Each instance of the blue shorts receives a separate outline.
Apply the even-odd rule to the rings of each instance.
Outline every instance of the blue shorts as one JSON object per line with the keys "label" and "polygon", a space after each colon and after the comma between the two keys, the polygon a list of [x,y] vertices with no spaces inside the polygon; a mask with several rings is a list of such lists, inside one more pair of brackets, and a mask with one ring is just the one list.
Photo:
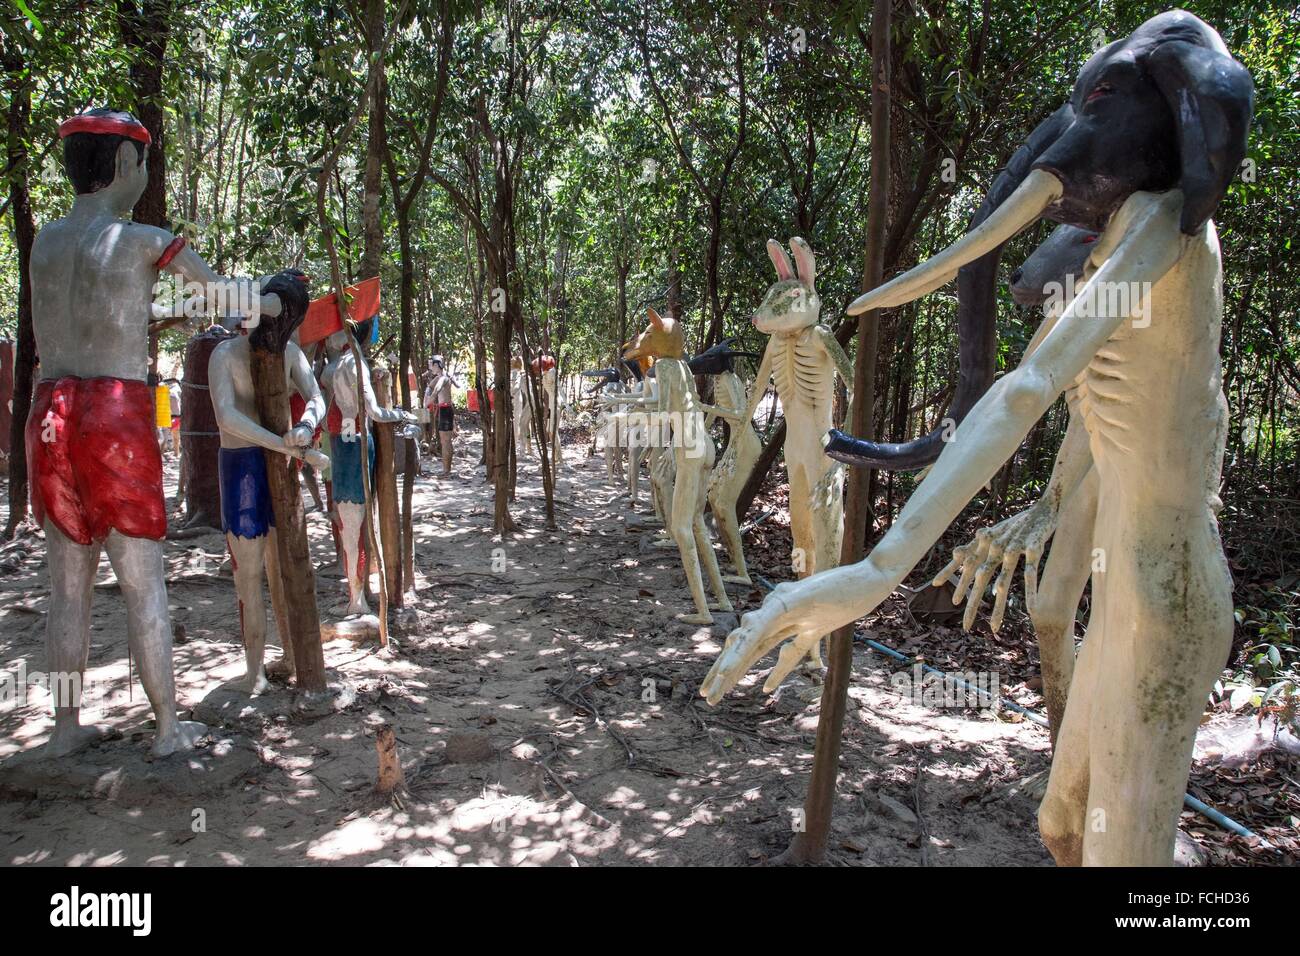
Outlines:
{"label": "blue shorts", "polygon": [[[335,502],[365,504],[365,499],[361,465],[361,437],[354,433],[349,439],[339,434],[331,435],[331,470],[332,494]],[[368,454],[371,479],[374,475],[375,451],[373,436],[368,436]]]}
{"label": "blue shorts", "polygon": [[262,448],[255,446],[235,449],[220,447],[218,460],[219,480],[222,508],[222,527],[224,532],[249,539],[266,535],[269,528],[275,527],[264,452]]}

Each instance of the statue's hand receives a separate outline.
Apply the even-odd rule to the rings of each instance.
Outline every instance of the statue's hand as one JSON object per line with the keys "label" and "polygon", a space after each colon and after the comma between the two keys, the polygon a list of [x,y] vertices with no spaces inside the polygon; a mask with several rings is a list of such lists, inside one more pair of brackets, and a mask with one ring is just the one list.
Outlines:
{"label": "statue's hand", "polygon": [[330,462],[329,456],[317,449],[309,448],[303,452],[303,459],[312,467],[318,471],[322,471],[329,466]]}
{"label": "statue's hand", "polygon": [[314,436],[314,427],[305,423],[299,423],[282,437],[287,447],[294,448],[303,448],[308,446],[312,443]]}
{"label": "statue's hand", "polygon": [[935,577],[933,584],[938,587],[960,569],[961,576],[953,596],[953,604],[960,604],[965,596],[967,603],[962,626],[965,631],[972,626],[984,591],[993,575],[1001,567],[994,586],[995,601],[989,627],[996,633],[1002,624],[1010,588],[1016,568],[1022,556],[1025,562],[1024,573],[1026,608],[1031,614],[1036,606],[1036,596],[1038,565],[1045,547],[1056,527],[1057,515],[1045,496],[1029,508],[991,527],[979,530],[972,542],[954,549],[952,561]]}
{"label": "statue's hand", "polygon": [[702,683],[700,693],[713,705],[742,678],[756,662],[784,640],[790,639],[782,648],[775,666],[764,683],[764,692],[772,692],[826,634],[838,625],[832,618],[835,608],[815,600],[808,586],[811,578],[796,582],[786,582],[777,586],[758,609],[748,612],[742,617],[740,626],[729,634],[723,649]]}

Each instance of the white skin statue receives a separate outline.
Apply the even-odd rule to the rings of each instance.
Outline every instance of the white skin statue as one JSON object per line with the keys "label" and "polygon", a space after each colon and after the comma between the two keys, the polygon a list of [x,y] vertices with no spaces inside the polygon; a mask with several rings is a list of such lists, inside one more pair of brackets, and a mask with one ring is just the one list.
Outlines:
{"label": "white skin statue", "polygon": [[[547,410],[546,426],[548,430],[549,453],[553,460],[553,467],[557,473],[562,460],[563,451],[559,439],[558,431],[560,414],[557,390],[558,370],[554,364],[543,369],[541,375],[541,384]],[[548,356],[545,361],[553,363],[553,359]]]}
{"label": "white skin statue", "polygon": [[[628,461],[627,481],[629,510],[635,511],[639,499],[640,477],[641,466],[653,450],[647,447],[643,415],[631,414],[625,411],[616,411],[610,415],[610,428],[616,442],[627,449]],[[641,378],[631,383],[624,392],[602,397],[611,409],[640,403],[641,399],[649,398],[649,405],[657,404],[657,380],[644,375],[649,367],[648,363],[640,366],[643,374]],[[653,501],[656,513],[661,511],[657,497]],[[630,348],[632,343],[624,343],[623,349]],[[651,468],[653,473],[654,461],[652,457]]]}
{"label": "white skin statue", "polygon": [[660,454],[674,461],[674,479],[667,526],[678,547],[696,612],[678,615],[679,619],[692,624],[712,624],[703,586],[701,563],[720,610],[733,611],[702,514],[706,501],[706,478],[715,461],[716,449],[704,426],[704,415],[717,410],[699,401],[690,372],[682,358],[684,343],[683,328],[671,317],[660,317],[654,309],[648,309],[649,325],[633,342],[624,359],[631,360],[654,355],[659,397],[634,399],[632,404],[660,411],[653,424],[671,423],[671,448],[662,448]]}
{"label": "white skin statue", "polygon": [[[208,380],[223,452],[263,448],[301,460],[318,469],[328,466],[327,456],[310,447],[316,427],[325,414],[325,403],[306,357],[296,342],[289,341],[284,354],[287,385],[306,400],[306,407],[299,421],[284,436],[277,436],[260,425],[249,364],[250,349],[247,334],[218,344],[209,359]],[[266,521],[234,514],[235,525],[227,528],[226,539],[232,557],[246,663],[245,689],[251,696],[265,692],[269,686],[264,664],[266,621],[262,584],[264,566],[274,605],[282,606],[281,581],[277,565],[276,529]],[[274,669],[283,675],[293,674],[292,644],[282,632],[282,656]],[[242,475],[231,476],[246,483],[259,474],[265,482],[265,465],[258,452]],[[222,462],[222,494],[227,495],[227,469],[249,459],[229,454]],[[269,514],[270,501],[252,510],[262,515]],[[239,505],[223,501],[223,516],[228,512],[227,505]]]}
{"label": "white skin statue", "polygon": [[511,362],[510,384],[516,457],[520,460],[531,455],[532,401],[522,358],[515,356]]}
{"label": "white skin statue", "polygon": [[[1094,563],[1094,537],[1099,483],[1083,415],[1086,390],[1071,386],[1065,393],[1070,421],[1045,492],[1032,506],[977,534],[971,542],[954,549],[952,562],[935,577],[936,586],[960,573],[952,599],[955,605],[967,601],[962,628],[971,629],[983,594],[996,573],[989,627],[996,634],[1003,622],[1013,575],[1023,556],[1025,604],[1039,644],[1044,696],[1054,743],[1062,723],[1075,663],[1075,618]],[[1027,348],[1026,357],[1036,349],[1068,304],[1062,295],[1082,286],[1086,255],[1097,234],[1065,225],[1059,226],[1017,272],[1011,293],[1022,304],[1041,302],[1045,319]],[[1214,457],[1221,462],[1228,425],[1227,399],[1219,392],[1219,446]],[[1206,493],[1216,514],[1220,508],[1217,470]],[[1040,584],[1037,568],[1049,540],[1052,547]]]}
{"label": "white skin statue", "polygon": [[[816,267],[812,249],[802,238],[793,237],[790,244],[798,269],[797,274],[780,243],[769,239],[767,249],[779,280],[771,286],[752,319],[755,328],[769,336],[743,420],[751,422],[770,378],[774,381],[787,424],[784,451],[790,487],[789,497],[794,569],[802,578],[838,564],[843,531],[842,496],[843,470],[822,452],[819,438],[831,427],[836,374],[851,391],[853,379],[852,364],[829,329],[819,324],[820,300],[815,290]],[[813,644],[810,664],[815,670],[821,667],[820,648]],[[845,417],[851,420],[851,406]]]}
{"label": "white skin statue", "polygon": [[[348,331],[339,331],[329,336],[326,343],[333,360],[328,375],[330,392],[343,420],[343,433],[332,437],[336,451],[344,450],[343,443],[352,443],[357,450],[361,446],[357,428],[366,428],[367,447],[373,450],[374,442],[369,430],[369,421],[414,424],[417,420],[413,414],[398,408],[385,408],[379,403],[374,390],[368,364],[362,360],[360,369],[365,415],[361,416],[357,401],[358,366],[352,350],[348,345]],[[336,456],[331,471],[350,596],[347,614],[368,614],[370,609],[365,599],[365,580],[360,563],[361,535],[364,527],[365,505],[362,500],[359,472],[350,483]]]}
{"label": "white skin statue", "polygon": [[[176,238],[164,230],[130,221],[131,210],[146,188],[147,168],[140,145],[143,128],[126,114],[97,111],[106,124],[84,123],[91,139],[65,140],[65,154],[90,142],[109,145],[95,183],[81,182],[69,215],[42,227],[32,250],[33,318],[42,375],[27,432],[33,468],[33,504],[43,515],[52,592],[46,630],[50,671],[83,676],[89,654],[92,587],[101,550],[106,548],[126,603],[128,641],[156,721],[155,755],[190,749],[206,729],[201,724],[178,720],[172,657],[172,634],[164,575],[162,538],[165,533],[160,456],[156,475],[141,476],[137,470],[158,454],[150,413],[145,448],[126,437],[137,410],[111,404],[142,389],[149,369],[147,334],[154,289],[161,267],[208,288],[209,302],[234,289],[254,311],[278,314],[279,298],[258,296],[248,280],[223,280],[186,246],[176,253]],[[55,701],[55,725],[46,752],[63,755],[97,735],[98,728],[80,726],[78,701]],[[138,493],[135,508],[150,513],[142,526],[131,521],[124,501]],[[125,137],[112,153],[111,138],[94,131],[115,125]],[[71,477],[51,462],[60,456],[73,459]],[[64,129],[84,120],[77,116]]]}
{"label": "white skin statue", "polygon": [[[898,586],[962,509],[1015,450],[1038,418],[1064,390],[1075,391],[1099,488],[1092,546],[1105,556],[1105,572],[1093,573],[1093,610],[1087,638],[1078,657],[1039,820],[1044,841],[1060,863],[1104,865],[1169,865],[1194,737],[1206,696],[1228,654],[1233,626],[1230,576],[1221,550],[1210,490],[1216,483],[1221,449],[1221,383],[1218,348],[1221,307],[1221,271],[1215,226],[1207,220],[1190,235],[1179,231],[1184,194],[1173,189],[1164,193],[1133,192],[1111,217],[1084,267],[1088,281],[1023,364],[994,384],[958,428],[931,471],[870,555],[860,563],[780,586],[732,632],[700,691],[714,703],[764,655],[787,639],[765,686],[774,688],[821,636],[869,614]],[[850,312],[897,306],[937,287],[960,265],[995,247],[1031,222],[1062,194],[1062,185],[1051,172],[1036,169],[989,219],[941,255],[856,301]],[[1125,308],[1106,308],[1109,289],[1136,289]],[[1104,816],[1105,827],[1088,826]]]}
{"label": "white skin statue", "polygon": [[736,573],[724,577],[726,581],[743,584],[753,583],[748,575],[736,506],[740,494],[761,452],[762,444],[751,420],[742,420],[747,388],[734,371],[724,371],[715,377],[714,396],[718,403],[716,415],[725,419],[731,428],[727,449],[709,477],[707,496],[721,537]]}

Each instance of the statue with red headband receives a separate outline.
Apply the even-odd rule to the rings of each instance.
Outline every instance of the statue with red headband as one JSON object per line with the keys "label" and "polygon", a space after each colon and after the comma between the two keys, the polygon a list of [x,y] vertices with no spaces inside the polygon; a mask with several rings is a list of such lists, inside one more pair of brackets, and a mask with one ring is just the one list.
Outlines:
{"label": "statue with red headband", "polygon": [[238,306],[247,314],[277,314],[281,305],[277,296],[261,296],[254,281],[220,278],[179,236],[129,219],[146,186],[148,131],[129,113],[97,108],[66,121],[60,128],[66,170],[77,195],[67,216],[41,228],[31,254],[34,327],[41,371],[26,429],[33,514],[45,530],[51,587],[47,629],[48,668],[74,691],[55,701],[55,725],[46,752],[67,754],[97,735],[97,728],[80,726],[80,691],[89,653],[92,588],[101,550],[106,548],[127,605],[128,642],[156,720],[155,755],[190,749],[205,731],[204,725],[178,720],[162,543],[166,530],[161,456],[155,434],[154,390],[145,383],[149,369],[148,332],[154,288],[161,270],[169,271],[198,286],[209,304]]}

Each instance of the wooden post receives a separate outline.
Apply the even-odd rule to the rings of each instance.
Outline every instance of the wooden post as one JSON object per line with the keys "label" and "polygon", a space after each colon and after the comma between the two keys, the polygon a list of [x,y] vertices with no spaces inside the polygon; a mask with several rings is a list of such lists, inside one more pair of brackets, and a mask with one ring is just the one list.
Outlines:
{"label": "wooden post", "polygon": [[[386,577],[387,593],[390,603],[397,608],[403,607],[402,564],[399,511],[395,468],[397,444],[395,438],[396,423],[372,423],[376,444],[376,482],[375,495],[377,503],[380,544],[383,554],[383,571]],[[392,389],[385,374],[372,369],[377,400],[385,408],[393,407]]]}
{"label": "wooden post", "polygon": [[[266,450],[265,455],[275,523],[278,556],[298,688],[306,692],[323,693],[326,689],[325,670],[316,597],[314,569],[310,553],[297,470],[294,461],[282,453]],[[283,344],[277,352],[273,341],[254,342],[250,340],[250,369],[260,423],[275,435],[283,435],[291,429]]]}
{"label": "wooden post", "polygon": [[[362,426],[357,429],[360,447],[364,508],[363,532],[367,553],[367,560],[363,561],[363,585],[368,584],[371,555],[378,564],[380,580],[380,591],[378,598],[379,643],[381,647],[388,647],[387,613],[388,609],[388,589],[383,554],[378,550],[374,525],[374,494],[369,466],[369,436],[370,430],[364,394],[364,376],[368,368],[359,345],[349,329],[345,319],[341,318],[347,339],[347,345],[354,360],[356,371],[356,399]],[[343,299],[341,294],[338,298],[341,311]]]}
{"label": "wooden post", "polygon": [[[782,861],[796,864],[824,862],[829,841],[838,773],[841,740],[851,674],[853,628],[851,624],[833,633],[828,640],[827,678],[823,689],[808,793],[805,802],[805,828],[795,836]],[[874,0],[872,24],[872,69],[871,172],[863,283],[863,292],[878,286],[882,279],[889,173],[890,43],[890,0]],[[868,436],[873,426],[874,378],[878,311],[860,315],[855,370],[852,434]],[[856,563],[863,558],[867,524],[871,509],[869,471],[849,469],[840,566]]]}
{"label": "wooden post", "polygon": [[376,736],[376,745],[378,760],[378,769],[376,791],[381,794],[392,794],[406,789],[406,784],[398,753],[395,733],[390,724],[385,723],[378,730]]}

